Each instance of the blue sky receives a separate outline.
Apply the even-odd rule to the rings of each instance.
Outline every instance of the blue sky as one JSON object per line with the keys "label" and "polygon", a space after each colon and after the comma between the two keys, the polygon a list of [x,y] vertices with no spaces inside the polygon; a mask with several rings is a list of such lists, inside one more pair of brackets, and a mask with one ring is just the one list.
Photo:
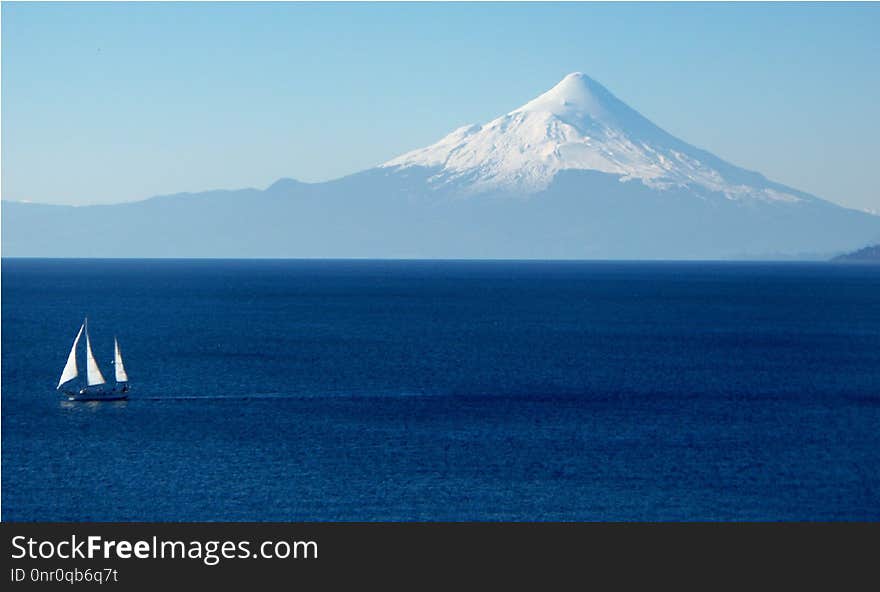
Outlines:
{"label": "blue sky", "polygon": [[2,198],[57,203],[108,203],[186,191],[266,185],[283,176],[318,182],[369,168],[407,150],[432,143],[457,126],[489,120],[535,97],[571,71],[584,71],[661,127],[738,165],[850,207],[880,210],[877,170],[880,127],[880,4],[736,4],[360,4],[121,4],[2,4]]}

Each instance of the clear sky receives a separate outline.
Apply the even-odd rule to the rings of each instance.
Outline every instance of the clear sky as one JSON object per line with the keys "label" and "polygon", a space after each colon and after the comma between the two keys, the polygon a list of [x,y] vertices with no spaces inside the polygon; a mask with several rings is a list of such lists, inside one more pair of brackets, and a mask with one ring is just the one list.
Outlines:
{"label": "clear sky", "polygon": [[485,122],[535,97],[571,71],[584,71],[665,130],[738,165],[849,207],[880,210],[880,150],[880,4],[834,5],[617,4],[176,4],[22,4],[2,3],[2,198],[76,204],[118,202],[183,191],[264,186],[283,176],[309,181],[327,180],[371,167],[410,149],[427,145],[460,125]]}

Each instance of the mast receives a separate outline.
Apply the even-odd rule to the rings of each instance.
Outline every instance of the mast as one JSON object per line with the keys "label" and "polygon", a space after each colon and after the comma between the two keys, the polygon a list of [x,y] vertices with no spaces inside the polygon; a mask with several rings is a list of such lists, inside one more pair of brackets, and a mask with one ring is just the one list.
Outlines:
{"label": "mast", "polygon": [[92,386],[104,384],[106,382],[98,366],[91,348],[89,335],[86,321],[84,324],[86,339],[87,363],[87,382],[88,386]]}
{"label": "mast", "polygon": [[78,370],[76,356],[76,349],[84,329],[85,325],[85,320],[77,334],[72,346],[65,366],[56,389],[60,389],[61,385],[77,377],[78,375]]}
{"label": "mast", "polygon": [[121,351],[116,337],[114,335],[114,359],[115,379],[117,383],[128,382],[128,377],[124,367]]}

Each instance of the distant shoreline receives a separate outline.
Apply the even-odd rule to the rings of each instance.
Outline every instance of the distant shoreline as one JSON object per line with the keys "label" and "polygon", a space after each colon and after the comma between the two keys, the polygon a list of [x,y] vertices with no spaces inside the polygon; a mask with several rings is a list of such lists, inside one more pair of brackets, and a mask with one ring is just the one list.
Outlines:
{"label": "distant shoreline", "polygon": [[0,256],[0,260],[17,261],[66,261],[70,262],[83,261],[119,261],[149,261],[238,262],[359,262],[466,263],[583,263],[606,264],[703,264],[707,263],[728,264],[791,264],[795,265],[812,264],[832,264],[854,262],[863,262],[863,260],[853,259],[848,254],[831,258],[801,259],[790,258],[786,259],[644,259],[587,259],[497,258],[402,258],[362,257],[184,257],[56,257],[34,256]]}
{"label": "distant shoreline", "polygon": [[880,264],[880,244],[877,244],[860,249],[860,250],[838,256],[833,258],[832,261],[837,263],[841,262],[850,263],[865,263]]}

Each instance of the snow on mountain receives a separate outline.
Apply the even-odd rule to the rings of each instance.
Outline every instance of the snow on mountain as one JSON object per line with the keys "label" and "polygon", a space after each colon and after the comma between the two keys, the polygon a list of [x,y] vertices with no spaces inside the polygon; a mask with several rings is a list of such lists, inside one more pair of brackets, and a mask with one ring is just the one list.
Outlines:
{"label": "snow on mountain", "polygon": [[759,175],[735,167],[668,134],[618,99],[601,85],[580,72],[570,74],[550,90],[522,106],[483,125],[465,126],[454,131],[433,145],[404,154],[380,166],[398,170],[414,166],[438,169],[430,181],[434,187],[459,186],[462,193],[473,194],[496,191],[518,194],[532,194],[546,189],[561,170],[588,170],[617,175],[622,182],[638,181],[653,189],[696,187],[719,193],[732,200],[752,198],[769,201],[798,201],[803,198],[774,187]]}

